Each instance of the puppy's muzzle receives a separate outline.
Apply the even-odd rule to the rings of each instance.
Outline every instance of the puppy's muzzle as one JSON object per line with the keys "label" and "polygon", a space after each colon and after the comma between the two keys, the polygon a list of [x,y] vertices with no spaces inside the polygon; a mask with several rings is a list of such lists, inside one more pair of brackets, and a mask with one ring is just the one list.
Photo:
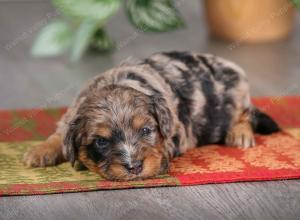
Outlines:
{"label": "puppy's muzzle", "polygon": [[143,166],[143,161],[139,160],[140,161],[136,161],[129,163],[131,164],[124,164],[124,166],[129,173],[137,175],[142,172]]}

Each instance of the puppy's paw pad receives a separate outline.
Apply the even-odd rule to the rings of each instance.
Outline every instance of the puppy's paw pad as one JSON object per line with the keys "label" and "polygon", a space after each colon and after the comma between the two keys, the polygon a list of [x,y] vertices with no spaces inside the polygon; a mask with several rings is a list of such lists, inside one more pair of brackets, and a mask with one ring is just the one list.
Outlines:
{"label": "puppy's paw pad", "polygon": [[238,126],[234,128],[227,134],[226,140],[225,142],[227,146],[231,146],[247,148],[255,146],[255,138],[253,132],[251,128],[246,128]]}
{"label": "puppy's paw pad", "polygon": [[29,167],[38,167],[53,166],[57,164],[59,160],[59,155],[55,150],[47,148],[46,146],[38,146],[34,148],[25,153],[22,160],[25,165]]}

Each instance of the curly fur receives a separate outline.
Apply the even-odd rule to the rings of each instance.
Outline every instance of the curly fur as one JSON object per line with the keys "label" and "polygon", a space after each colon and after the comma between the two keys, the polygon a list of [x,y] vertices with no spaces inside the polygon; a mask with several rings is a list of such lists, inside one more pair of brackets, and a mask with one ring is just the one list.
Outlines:
{"label": "curly fur", "polygon": [[266,134],[280,130],[275,122],[266,115],[261,113],[251,104],[248,83],[245,73],[241,68],[229,61],[212,55],[189,52],[166,52],[156,54],[135,64],[125,63],[99,75],[88,82],[58,124],[56,132],[47,140],[27,153],[24,157],[25,164],[29,166],[46,166],[55,165],[64,161],[69,161],[73,164],[77,161],[92,171],[97,173],[106,178],[114,180],[128,180],[152,177],[168,171],[168,165],[171,159],[182,154],[193,147],[217,143],[241,147],[250,147],[255,145],[254,135],[255,131]]}

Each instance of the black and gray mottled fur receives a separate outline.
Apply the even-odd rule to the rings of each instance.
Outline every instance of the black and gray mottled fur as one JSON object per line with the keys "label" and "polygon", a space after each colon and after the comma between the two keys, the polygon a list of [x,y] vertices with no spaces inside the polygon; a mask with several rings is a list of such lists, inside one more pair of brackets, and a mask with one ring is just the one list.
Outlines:
{"label": "black and gray mottled fur", "polygon": [[[155,136],[155,143],[159,143],[159,136],[163,139],[162,147],[157,149],[163,156],[156,161],[157,165],[142,178],[158,174],[158,166],[166,166],[168,160],[185,152],[191,148],[208,144],[220,143],[230,145],[246,147],[255,146],[253,132],[268,134],[280,130],[276,123],[268,116],[257,109],[251,104],[248,81],[245,73],[240,67],[225,59],[208,54],[202,54],[191,52],[178,52],[174,51],[155,54],[146,59],[134,63],[126,62],[119,66],[103,73],[88,82],[58,124],[56,134],[62,137],[61,149],[65,158],[73,163],[77,159],[80,146],[88,146],[81,152],[87,152],[87,156],[83,153],[80,157],[94,170],[98,169],[98,165],[92,162],[104,160],[109,161],[109,155],[96,155],[98,152],[88,147],[94,141],[84,137],[93,130],[97,130],[97,124],[86,126],[87,122],[91,123],[114,117],[114,119],[109,119],[111,132],[118,128],[124,135],[132,130],[130,123],[122,127],[118,126],[125,117],[132,118],[138,115],[143,117],[147,114],[154,116],[160,134]],[[125,175],[116,177],[110,174],[105,176],[112,179],[131,179],[137,176],[126,176],[126,171],[119,167]],[[24,160],[28,164],[37,164],[36,159],[32,159],[33,152]],[[130,149],[138,157],[138,149]],[[131,140],[123,139],[124,143],[130,143]],[[149,167],[154,164],[149,162]]]}

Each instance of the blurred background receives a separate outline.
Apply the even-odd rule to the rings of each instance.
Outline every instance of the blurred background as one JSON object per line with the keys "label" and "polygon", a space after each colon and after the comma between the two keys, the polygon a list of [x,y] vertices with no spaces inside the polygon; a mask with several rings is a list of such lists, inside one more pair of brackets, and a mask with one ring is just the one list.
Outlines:
{"label": "blurred background", "polygon": [[[0,0],[0,108],[4,109],[13,108],[52,107],[68,105],[84,82],[88,79],[118,64],[129,56],[144,58],[155,52],[175,50],[190,50],[206,53],[212,53],[233,60],[245,69],[248,74],[251,87],[251,91],[254,96],[283,96],[300,94],[300,17],[294,5],[299,0],[206,0],[149,1],[143,0],[121,1],[117,0],[107,1],[94,0],[84,1],[66,0]],[[93,5],[96,1],[100,5]]]}

